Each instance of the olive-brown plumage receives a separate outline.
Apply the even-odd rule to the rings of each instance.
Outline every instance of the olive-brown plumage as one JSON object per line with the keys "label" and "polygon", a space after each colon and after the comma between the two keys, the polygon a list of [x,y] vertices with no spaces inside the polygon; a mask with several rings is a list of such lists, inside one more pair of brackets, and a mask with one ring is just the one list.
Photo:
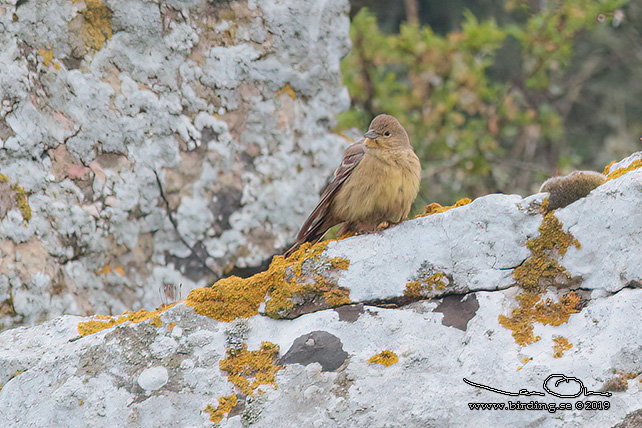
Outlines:
{"label": "olive-brown plumage", "polygon": [[382,222],[398,223],[408,216],[412,204],[418,193],[421,171],[420,163],[411,145],[406,131],[396,118],[390,115],[380,114],[373,119],[363,139],[347,148],[340,165],[335,171],[331,182],[326,186],[317,205],[299,231],[295,244],[286,252],[286,256],[292,253],[304,242],[318,242],[331,226],[343,223],[339,233],[372,231]]}
{"label": "olive-brown plumage", "polygon": [[564,207],[578,200],[587,196],[592,190],[605,183],[607,177],[603,174],[593,171],[575,171],[565,176],[558,176],[547,179],[540,187],[539,192],[548,192],[549,196],[548,203],[546,207],[548,211]]}

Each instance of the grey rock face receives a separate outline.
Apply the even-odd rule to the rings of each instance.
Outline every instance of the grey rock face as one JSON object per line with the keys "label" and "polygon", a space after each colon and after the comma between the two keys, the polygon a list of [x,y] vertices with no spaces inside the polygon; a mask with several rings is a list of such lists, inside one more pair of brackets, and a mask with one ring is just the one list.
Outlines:
{"label": "grey rock face", "polygon": [[[62,314],[119,313],[127,309],[152,308],[184,296],[193,288],[206,285],[232,269],[256,266],[287,245],[315,200],[325,176],[334,168],[348,142],[329,133],[335,115],[348,107],[348,96],[340,81],[339,60],[349,50],[347,0],[314,2],[266,0],[208,1],[204,0],[151,2],[140,0],[43,0],[0,4],[0,171],[7,187],[0,198],[0,328],[33,323]],[[26,197],[19,205],[17,193]]]}

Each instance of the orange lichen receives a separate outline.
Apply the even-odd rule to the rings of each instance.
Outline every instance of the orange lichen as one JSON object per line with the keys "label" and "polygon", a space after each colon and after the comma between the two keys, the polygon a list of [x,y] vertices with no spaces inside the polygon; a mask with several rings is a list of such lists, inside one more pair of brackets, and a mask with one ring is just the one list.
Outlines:
{"label": "orange lichen", "polygon": [[[350,303],[349,290],[338,286],[335,279],[329,276],[335,271],[348,269],[349,260],[338,258],[324,258],[321,254],[325,251],[326,243],[313,244],[305,243],[288,258],[280,255],[275,257],[267,270],[248,278],[241,278],[233,276],[219,280],[211,287],[192,290],[186,301],[187,306],[193,307],[196,313],[228,322],[238,318],[246,318],[258,314],[259,306],[266,301],[265,309],[268,316],[279,318],[287,314],[295,305],[294,300],[322,298],[328,307],[334,307]],[[302,269],[306,263],[306,270]]]}
{"label": "orange lichen", "polygon": [[561,222],[551,212],[545,215],[539,229],[540,235],[526,242],[531,255],[523,264],[514,270],[513,275],[517,283],[524,291],[516,297],[519,306],[513,310],[510,317],[499,315],[499,323],[506,328],[510,329],[516,342],[523,346],[537,342],[541,338],[533,334],[533,322],[557,326],[568,321],[571,314],[576,313],[580,302],[578,296],[572,291],[560,298],[559,302],[553,302],[550,298],[540,302],[542,292],[550,285],[567,285],[571,280],[570,276],[564,267],[559,264],[556,257],[563,256],[572,244],[580,249],[580,244],[570,233],[563,231]]}
{"label": "orange lichen", "polygon": [[269,342],[262,342],[260,349],[255,351],[247,351],[247,345],[243,344],[241,349],[227,349],[227,357],[219,362],[219,366],[222,371],[226,372],[230,381],[245,395],[253,395],[260,385],[272,385],[276,390],[276,374],[282,367],[276,364],[276,360],[279,352],[279,346]]}
{"label": "orange lichen", "polygon": [[78,323],[78,331],[81,336],[93,334],[98,332],[126,322],[137,323],[150,320],[150,324],[156,327],[160,327],[162,324],[160,314],[175,305],[176,303],[168,305],[153,311],[142,310],[142,309],[136,312],[127,311],[120,315],[110,317],[101,315],[95,316],[93,320]]}
{"label": "orange lichen", "polygon": [[[607,181],[618,178],[622,176],[628,172],[638,169],[642,167],[642,159],[639,159],[632,162],[629,166],[622,168],[617,169],[607,174]],[[606,168],[610,168],[612,164],[611,164]]]}
{"label": "orange lichen", "polygon": [[567,338],[560,336],[555,336],[553,339],[554,344],[553,348],[554,352],[554,358],[561,358],[564,354],[564,352],[572,348],[573,346],[568,340]]}
{"label": "orange lichen", "polygon": [[470,198],[461,198],[454,204],[450,206],[443,206],[438,203],[434,202],[427,205],[425,209],[424,213],[415,217],[422,217],[438,213],[440,213],[459,207],[469,204],[472,202]]}
{"label": "orange lichen", "polygon": [[526,244],[531,253],[530,257],[520,266],[515,269],[513,275],[519,285],[524,289],[540,291],[545,287],[555,281],[561,281],[565,278],[570,279],[566,270],[560,265],[555,257],[565,255],[568,249],[572,245],[579,249],[582,245],[570,233],[563,231],[561,223],[551,211],[544,216],[542,223],[539,228],[540,235],[530,240]]}
{"label": "orange lichen", "polygon": [[106,275],[110,273],[111,273],[112,269],[110,265],[111,264],[107,264],[97,271],[96,272],[97,275]]}
{"label": "orange lichen", "polygon": [[230,394],[232,395],[225,396],[218,399],[218,405],[215,409],[209,404],[203,411],[210,414],[210,421],[217,423],[221,421],[225,415],[231,411],[238,403],[238,398],[236,394]]}
{"label": "orange lichen", "polygon": [[604,169],[603,174],[608,175],[610,171],[610,169],[616,162],[615,160],[606,165]]}
{"label": "orange lichen", "polygon": [[368,361],[371,364],[379,364],[387,367],[397,363],[399,359],[396,353],[390,350],[385,350],[371,357]]}
{"label": "orange lichen", "polygon": [[499,323],[506,328],[511,330],[516,343],[523,346],[534,343],[540,340],[541,336],[534,336],[533,332],[534,328],[533,323],[538,322],[545,325],[549,325],[558,326],[569,321],[570,315],[578,312],[579,299],[573,290],[561,297],[560,302],[555,302],[550,299],[540,302],[541,294],[526,291],[517,296],[519,306],[512,311],[510,318],[503,315],[499,315]]}

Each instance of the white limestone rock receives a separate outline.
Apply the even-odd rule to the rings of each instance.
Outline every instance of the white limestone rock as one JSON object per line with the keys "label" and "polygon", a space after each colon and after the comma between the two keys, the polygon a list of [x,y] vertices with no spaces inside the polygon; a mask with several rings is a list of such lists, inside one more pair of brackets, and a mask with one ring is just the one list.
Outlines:
{"label": "white limestone rock", "polygon": [[[539,339],[528,345],[520,341],[499,317],[512,317],[523,289],[514,283],[513,270],[531,255],[526,242],[539,236],[541,194],[526,198],[490,195],[461,208],[409,221],[376,235],[359,236],[330,244],[326,254],[350,258],[350,267],[341,273],[340,284],[349,289],[353,305],[307,313],[293,320],[277,320],[261,315],[226,323],[196,314],[182,302],[145,322],[126,323],[79,338],[77,326],[88,318],[64,316],[31,328],[17,328],[0,334],[0,425],[5,426],[120,426],[143,427],[167,426],[206,427],[216,424],[209,417],[227,397],[236,396],[237,406],[221,412],[217,425],[224,427],[324,427],[445,426],[633,427],[642,412],[641,352],[642,265],[639,261],[640,210],[642,173],[638,170],[607,182],[583,199],[553,213],[582,246],[571,246],[564,257],[552,255],[572,276],[577,312],[562,314],[553,304],[570,291],[564,287],[541,290],[539,317],[525,320]],[[241,393],[221,361],[260,349],[264,341],[279,346],[275,384],[254,385],[252,396]],[[404,285],[419,270],[429,265],[440,267],[450,280],[434,300],[404,299]],[[515,406],[517,402],[540,410],[472,410],[470,405],[485,403]],[[386,349],[399,359],[387,367],[369,360]],[[600,403],[602,410],[583,409],[589,403]],[[251,369],[239,372],[252,384]],[[489,388],[519,395],[504,395]],[[583,387],[585,393],[571,398]],[[554,381],[567,379],[555,388]]]}

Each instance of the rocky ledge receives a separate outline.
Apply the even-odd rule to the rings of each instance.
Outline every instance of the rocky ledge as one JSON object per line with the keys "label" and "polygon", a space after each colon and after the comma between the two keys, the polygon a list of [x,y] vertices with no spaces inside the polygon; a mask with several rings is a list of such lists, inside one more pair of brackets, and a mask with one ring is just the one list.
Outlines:
{"label": "rocky ledge", "polygon": [[[491,195],[410,220],[383,232],[303,247],[289,258],[275,257],[269,269],[245,280],[233,277],[191,292],[187,299],[154,310],[88,318],[64,316],[34,327],[15,328],[0,334],[0,421],[2,426],[131,427],[181,426],[270,427],[443,427],[447,426],[634,427],[641,423],[642,322],[642,242],[642,154],[637,154],[607,168],[608,180],[588,195],[567,207],[546,213],[546,193],[523,198],[515,195]],[[514,411],[480,408],[492,405]]]}

